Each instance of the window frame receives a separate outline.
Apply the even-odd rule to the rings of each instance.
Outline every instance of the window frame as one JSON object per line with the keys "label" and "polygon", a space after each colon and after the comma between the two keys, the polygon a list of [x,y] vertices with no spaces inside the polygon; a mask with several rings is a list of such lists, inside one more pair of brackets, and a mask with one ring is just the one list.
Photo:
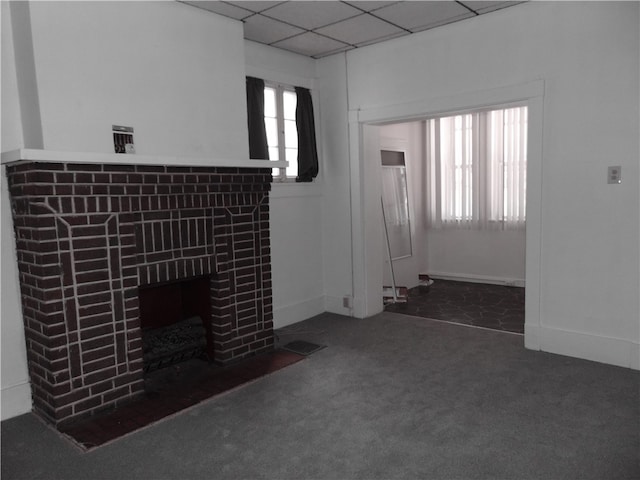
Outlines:
{"label": "window frame", "polygon": [[[265,90],[270,89],[275,90],[275,99],[277,139],[278,160],[286,160],[286,153],[287,149],[286,144],[284,106],[284,96],[285,92],[289,92],[295,94],[295,87],[293,86],[277,82],[265,81]],[[287,175],[287,168],[273,167],[272,172],[273,182],[282,183],[295,183],[297,175]],[[268,145],[269,150],[275,147]],[[297,135],[297,124],[296,126],[296,137]],[[265,115],[265,119],[270,118]],[[271,158],[269,160],[277,160]]]}

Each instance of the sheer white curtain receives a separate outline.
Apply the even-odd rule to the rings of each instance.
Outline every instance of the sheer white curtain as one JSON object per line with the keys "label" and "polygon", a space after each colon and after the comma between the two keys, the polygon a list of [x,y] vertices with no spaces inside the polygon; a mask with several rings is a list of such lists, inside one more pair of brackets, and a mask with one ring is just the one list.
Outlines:
{"label": "sheer white curtain", "polygon": [[526,191],[527,112],[527,107],[506,108],[430,119],[426,121],[427,182],[428,194],[428,225],[435,227],[498,228],[519,228],[525,226]]}

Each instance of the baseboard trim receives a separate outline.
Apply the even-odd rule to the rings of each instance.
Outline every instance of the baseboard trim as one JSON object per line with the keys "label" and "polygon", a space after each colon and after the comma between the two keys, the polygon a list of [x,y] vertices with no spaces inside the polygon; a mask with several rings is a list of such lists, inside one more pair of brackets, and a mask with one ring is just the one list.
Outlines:
{"label": "baseboard trim", "polygon": [[525,347],[532,350],[536,350],[588,360],[622,367],[640,370],[640,343],[634,341],[560,329],[544,326],[525,325]]}
{"label": "baseboard trim", "polygon": [[630,349],[630,361],[629,359],[630,368],[636,370],[640,370],[640,343],[631,342],[633,343]]}
{"label": "baseboard trim", "polygon": [[307,319],[322,313],[325,311],[325,296],[319,296],[313,298],[287,305],[279,306],[274,306],[274,328],[281,328]]}
{"label": "baseboard trim", "polygon": [[431,279],[437,279],[478,283],[492,284],[506,286],[525,287],[525,280],[513,278],[488,276],[472,274],[453,273],[441,272],[427,272]]}
{"label": "baseboard trim", "polygon": [[29,380],[26,382],[2,388],[1,393],[1,401],[0,416],[2,421],[27,413],[31,412],[32,408],[31,388]]}
{"label": "baseboard trim", "polygon": [[[351,317],[353,314],[353,307],[344,307],[343,304],[344,297],[337,297],[326,295],[325,298],[325,311],[337,314]],[[354,304],[354,298],[350,297],[351,306]]]}

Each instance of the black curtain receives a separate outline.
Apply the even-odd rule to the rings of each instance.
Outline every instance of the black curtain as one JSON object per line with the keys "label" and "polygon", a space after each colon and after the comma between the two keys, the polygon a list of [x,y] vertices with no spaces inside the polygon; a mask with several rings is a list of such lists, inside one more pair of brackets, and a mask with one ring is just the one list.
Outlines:
{"label": "black curtain", "polygon": [[297,182],[310,182],[318,175],[318,161],[316,143],[314,119],[312,100],[310,92],[307,88],[295,87],[297,97],[296,118],[298,137],[298,173]]}
{"label": "black curtain", "polygon": [[269,159],[268,145],[264,120],[264,80],[252,77],[246,77],[247,110],[248,116],[249,152],[251,159]]}

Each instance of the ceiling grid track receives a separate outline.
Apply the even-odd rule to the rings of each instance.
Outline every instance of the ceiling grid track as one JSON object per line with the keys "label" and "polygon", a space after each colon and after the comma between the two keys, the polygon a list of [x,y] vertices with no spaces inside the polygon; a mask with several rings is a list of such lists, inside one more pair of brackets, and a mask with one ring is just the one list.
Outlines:
{"label": "ceiling grid track", "polygon": [[442,0],[438,1],[304,1],[297,0],[281,1],[213,1],[177,0],[183,3],[243,22],[245,39],[311,57],[316,59],[435,28],[475,17],[526,2],[520,1]]}

